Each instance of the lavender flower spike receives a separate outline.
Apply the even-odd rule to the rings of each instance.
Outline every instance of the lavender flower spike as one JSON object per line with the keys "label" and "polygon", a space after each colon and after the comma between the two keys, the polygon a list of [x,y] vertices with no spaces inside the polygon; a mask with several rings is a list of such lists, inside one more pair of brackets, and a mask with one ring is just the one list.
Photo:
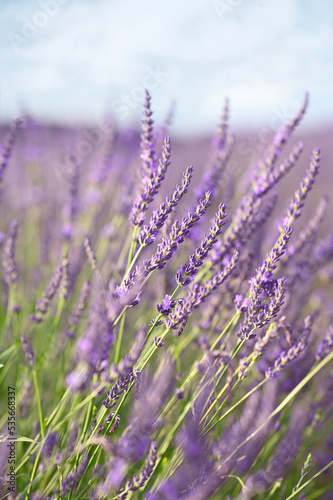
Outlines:
{"label": "lavender flower spike", "polygon": [[74,490],[78,484],[79,481],[83,475],[88,464],[89,459],[88,455],[84,455],[81,462],[77,468],[75,469],[73,473],[69,475],[62,481],[60,494],[60,498],[64,498],[67,494]]}
{"label": "lavender flower spike", "polygon": [[242,244],[249,238],[258,227],[258,216],[262,201],[263,196],[265,195],[294,167],[303,149],[303,143],[299,143],[292,151],[280,166],[276,167],[273,171],[268,171],[264,170],[262,174],[257,176],[250,188],[249,192],[241,201],[231,224],[224,236],[222,241],[217,243],[215,254],[211,262],[214,264],[221,262],[222,258],[232,249],[235,243]]}
{"label": "lavender flower spike", "polygon": [[193,167],[189,166],[184,173],[181,186],[177,185],[171,199],[167,197],[164,203],[161,204],[159,210],[155,211],[154,212],[148,224],[143,226],[138,238],[139,242],[142,246],[146,246],[150,244],[155,240],[159,230],[163,226],[169,215],[176,206],[187,191],[192,177]]}
{"label": "lavender flower spike", "polygon": [[62,265],[63,271],[59,292],[59,296],[65,299],[68,298],[69,290],[69,262],[68,258],[67,251],[65,251],[63,256]]}
{"label": "lavender flower spike", "polygon": [[87,257],[90,264],[94,272],[95,271],[97,270],[97,261],[95,253],[91,244],[88,238],[86,237],[84,241],[84,246]]}
{"label": "lavender flower spike", "polygon": [[70,328],[65,334],[69,337],[74,337],[74,327],[78,325],[82,317],[83,313],[87,306],[91,288],[89,281],[85,281],[83,284],[76,303],[75,304],[72,313],[69,318],[68,321]]}
{"label": "lavender flower spike", "polygon": [[150,259],[144,263],[146,272],[150,272],[154,270],[163,268],[168,260],[173,256],[184,239],[189,233],[190,229],[204,214],[211,203],[212,194],[211,192],[207,192],[204,199],[201,200],[197,206],[195,212],[190,212],[188,216],[183,218],[180,224],[177,220],[173,225],[168,238],[163,240],[158,246],[156,251]]}
{"label": "lavender flower spike", "polygon": [[191,286],[187,295],[181,302],[178,302],[174,310],[165,321],[166,327],[172,329],[176,329],[181,325],[181,333],[183,330],[187,320],[191,313],[203,303],[211,293],[225,281],[235,268],[239,257],[239,251],[236,249],[233,256],[223,270],[216,273],[212,279],[205,282],[206,283],[202,286],[195,284]]}
{"label": "lavender flower spike", "polygon": [[27,339],[25,334],[21,334],[20,337],[20,338],[25,355],[29,362],[30,366],[34,366],[35,364],[35,355],[34,351],[29,342]]}
{"label": "lavender flower spike", "polygon": [[92,374],[106,372],[110,350],[114,342],[113,322],[109,319],[107,308],[105,303],[103,291],[101,288],[97,279],[93,280],[92,295],[92,301],[89,312],[88,323],[84,335],[80,337],[77,345],[76,356],[77,360],[87,364]]}
{"label": "lavender flower spike", "polygon": [[266,372],[266,378],[272,378],[278,372],[282,370],[285,366],[288,363],[299,357],[304,350],[308,344],[309,338],[311,331],[314,317],[307,316],[304,321],[303,330],[302,334],[299,340],[295,344],[290,347],[288,351],[283,351],[276,359],[274,365],[274,369],[268,368]]}
{"label": "lavender flower spike", "polygon": [[145,185],[143,193],[137,197],[134,203],[129,220],[133,226],[142,226],[145,219],[145,214],[149,205],[158,191],[167,171],[167,169],[170,164],[171,150],[170,139],[165,137],[162,154],[162,160],[159,161],[157,171],[154,171],[147,181]]}
{"label": "lavender flower spike", "polygon": [[301,214],[301,210],[304,205],[304,202],[309,192],[312,188],[315,181],[315,179],[319,172],[320,160],[320,150],[316,148],[313,151],[311,159],[309,168],[307,171],[305,176],[302,181],[299,189],[295,192],[294,197],[289,206],[288,212],[286,217],[283,222],[283,226],[287,226],[290,227],[293,221],[298,218]]}
{"label": "lavender flower spike", "polygon": [[145,346],[146,340],[147,329],[145,324],[142,324],[139,328],[136,334],[134,342],[131,347],[129,353],[123,358],[119,361],[118,365],[112,363],[110,367],[110,376],[112,379],[115,375],[118,378],[132,370],[137,363],[143,350]]}
{"label": "lavender flower spike", "polygon": [[217,237],[222,233],[222,229],[226,215],[224,204],[220,204],[215,216],[214,225],[210,227],[209,234],[204,236],[204,238],[201,243],[200,247],[196,249],[195,253],[190,255],[188,264],[183,265],[176,273],[176,280],[177,284],[184,286],[188,285],[192,281],[194,276],[197,274],[198,270],[202,265],[209,252],[217,241]]}
{"label": "lavender flower spike", "polygon": [[[284,281],[280,280],[272,280],[273,271],[275,270],[279,261],[285,253],[292,231],[290,227],[286,227],[259,269],[255,277],[251,278],[250,283],[250,296],[248,302],[244,321],[241,326],[239,335],[244,339],[254,338],[253,330],[260,327],[259,325],[264,326],[272,318],[271,313],[275,315],[283,303],[284,295]],[[269,306],[263,301],[269,297]],[[273,303],[271,299],[272,293],[274,294]]]}
{"label": "lavender flower spike", "polygon": [[267,149],[265,156],[263,160],[259,162],[258,167],[261,172],[265,171],[269,173],[273,171],[275,163],[280,155],[282,148],[286,143],[291,136],[294,131],[300,123],[306,111],[308,104],[309,97],[306,92],[303,104],[297,115],[281,130],[276,133],[271,143]]}
{"label": "lavender flower spike", "polygon": [[141,470],[139,476],[134,475],[132,481],[128,480],[124,488],[121,488],[118,493],[118,499],[125,500],[130,492],[133,492],[142,487],[146,484],[148,480],[151,476],[154,470],[157,458],[157,452],[156,443],[152,442],[148,456],[145,465]]}
{"label": "lavender flower spike", "polygon": [[63,269],[62,265],[58,265],[56,270],[51,280],[46,289],[43,293],[42,298],[37,300],[36,308],[35,309],[35,313],[30,316],[31,320],[37,323],[41,323],[44,320],[50,306],[52,300],[59,288],[62,279],[63,273]]}
{"label": "lavender flower spike", "polygon": [[323,359],[325,356],[329,354],[333,347],[333,325],[330,325],[327,332],[325,336],[321,342],[318,346],[316,352],[316,358],[318,361]]}
{"label": "lavender flower spike", "polygon": [[4,271],[4,275],[6,283],[10,286],[17,282],[18,276],[18,271],[16,261],[15,251],[18,229],[18,225],[17,221],[13,221],[11,224],[8,237],[5,243],[2,259]]}
{"label": "lavender flower spike", "polygon": [[3,173],[8,164],[9,158],[11,154],[14,141],[16,137],[18,129],[22,123],[22,119],[15,119],[11,125],[9,131],[5,137],[4,144],[0,153],[0,181],[1,183]]}
{"label": "lavender flower spike", "polygon": [[104,406],[109,409],[116,405],[116,403],[122,393],[127,391],[129,387],[135,379],[135,377],[132,368],[124,373],[116,383],[111,389],[110,391],[107,391],[107,398],[103,402]]}
{"label": "lavender flower spike", "polygon": [[301,251],[308,244],[306,243],[312,242],[318,230],[321,223],[325,217],[328,203],[328,198],[325,196],[323,196],[320,201],[318,205],[314,215],[306,225],[304,229],[300,232],[295,243],[290,246],[287,253],[281,262],[286,265],[290,258]]}
{"label": "lavender flower spike", "polygon": [[143,184],[146,185],[154,172],[156,171],[156,155],[154,143],[153,130],[153,124],[154,122],[151,117],[152,116],[151,105],[151,97],[147,89],[146,92],[146,97],[144,105],[144,118],[142,121],[143,125],[142,129],[143,129],[141,136],[141,141],[140,145],[141,149],[141,154],[140,156],[143,169]]}
{"label": "lavender flower spike", "polygon": [[223,172],[230,158],[234,144],[234,136],[229,134],[228,133],[229,107],[229,103],[227,98],[225,105],[221,121],[216,134],[213,139],[212,144],[212,152],[207,166],[201,179],[200,184],[195,191],[197,198],[200,198],[207,189],[212,190],[214,194],[218,187],[222,177]]}
{"label": "lavender flower spike", "polygon": [[[284,302],[286,287],[284,278],[276,280],[267,280],[262,283],[262,293],[260,297],[260,304],[257,304],[257,307],[253,307],[255,300],[251,302],[246,315],[246,319],[241,327],[240,336],[244,339],[255,338],[254,330],[261,328],[269,323],[276,316]],[[250,293],[252,298],[256,297],[255,293],[252,288],[256,286],[256,282],[252,279]]]}

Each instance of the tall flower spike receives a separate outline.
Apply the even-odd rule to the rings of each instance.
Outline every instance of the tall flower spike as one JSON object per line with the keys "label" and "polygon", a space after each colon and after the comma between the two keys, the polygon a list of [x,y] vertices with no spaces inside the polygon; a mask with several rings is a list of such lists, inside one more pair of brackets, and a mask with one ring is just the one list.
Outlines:
{"label": "tall flower spike", "polygon": [[20,337],[20,338],[25,355],[29,362],[30,366],[34,366],[35,364],[35,355],[34,351],[29,342],[25,334],[21,334]]}
{"label": "tall flower spike", "polygon": [[162,158],[159,162],[158,168],[152,174],[144,185],[144,191],[136,199],[133,206],[129,220],[133,226],[142,226],[145,219],[145,214],[149,205],[153,200],[158,191],[165,176],[170,163],[171,151],[170,140],[167,136],[164,141],[162,154]]}
{"label": "tall flower spike", "polygon": [[255,221],[261,207],[261,199],[254,199],[250,197],[246,197],[243,201],[232,221],[231,224],[226,231],[221,241],[218,241],[210,258],[213,265],[220,264],[225,256],[230,254],[233,249],[236,245],[244,244],[254,221]]}
{"label": "tall flower spike", "polygon": [[[244,339],[254,338],[255,336],[254,330],[261,328],[269,323],[273,319],[274,319],[282,306],[284,302],[286,287],[284,278],[276,280],[265,280],[262,284],[262,292],[259,301],[256,301],[257,307],[251,307],[252,303],[251,302],[246,315],[246,319],[241,327],[240,336]],[[251,290],[251,297],[255,298],[255,292]]]}
{"label": "tall flower spike", "polygon": [[45,317],[49,309],[52,300],[59,288],[62,279],[63,273],[63,269],[62,265],[58,265],[53,276],[45,291],[43,293],[41,299],[37,299],[35,310],[35,314],[30,315],[30,319],[36,323],[40,323],[45,320]]}
{"label": "tall flower spike", "polygon": [[329,354],[329,353],[333,348],[333,325],[330,325],[327,332],[325,336],[318,346],[316,352],[316,359],[318,360],[322,360],[323,358]]}
{"label": "tall flower spike", "polygon": [[198,199],[203,195],[206,190],[213,190],[214,195],[219,185],[223,179],[223,173],[230,158],[233,150],[234,142],[234,136],[228,135],[226,138],[225,144],[213,151],[212,157],[201,179],[200,185],[196,188],[195,193]]}
{"label": "tall flower spike", "polygon": [[308,345],[310,335],[314,319],[314,316],[307,316],[304,321],[302,334],[297,342],[290,347],[288,351],[284,351],[276,358],[273,369],[269,367],[266,371],[266,378],[270,378],[274,377],[276,373],[284,369],[285,366],[290,362],[298,358]]}
{"label": "tall flower spike", "polygon": [[8,238],[6,240],[4,247],[2,258],[4,273],[5,280],[8,286],[10,286],[17,282],[18,276],[18,270],[16,260],[15,250],[18,231],[18,225],[17,221],[13,221],[10,226]]}
{"label": "tall flower spike", "polygon": [[112,159],[114,151],[115,141],[115,131],[114,127],[112,123],[106,120],[103,127],[103,135],[104,135],[100,154],[100,158],[96,168],[92,173],[93,179],[95,183],[101,186],[105,183],[108,177],[112,163]]}
{"label": "tall flower spike", "polygon": [[278,198],[277,193],[273,193],[271,197],[267,200],[266,204],[260,211],[258,215],[254,221],[250,229],[253,232],[262,227],[266,222],[272,213],[276,205],[277,201]]}
{"label": "tall flower spike", "polygon": [[[239,336],[243,339],[255,338],[254,330],[268,323],[270,319],[274,317],[281,306],[284,299],[285,284],[283,280],[271,280],[273,273],[276,268],[279,261],[285,253],[292,232],[291,228],[287,227],[281,232],[280,236],[261,266],[257,271],[256,276],[250,279],[250,296],[247,300],[245,318],[240,328]],[[274,297],[273,302],[269,301],[268,311],[264,300],[271,296],[273,291]]]}
{"label": "tall flower spike", "polygon": [[59,292],[59,296],[65,299],[68,298],[69,286],[69,262],[68,258],[67,251],[64,251],[62,263],[62,267],[63,271]]}
{"label": "tall flower spike", "polygon": [[320,225],[324,218],[326,214],[328,202],[328,196],[323,196],[320,201],[318,205],[314,215],[299,234],[295,243],[290,246],[288,251],[282,261],[283,264],[286,265],[291,257],[300,252],[308,244],[306,243],[312,242],[319,229]]}
{"label": "tall flower spike", "polygon": [[81,462],[77,467],[72,474],[68,475],[62,482],[61,485],[60,498],[64,498],[67,494],[71,492],[75,489],[84,473],[88,464],[89,459],[88,455],[84,455],[82,458]]}
{"label": "tall flower spike", "polygon": [[200,199],[207,190],[215,191],[219,181],[220,181],[222,172],[231,154],[234,141],[234,137],[228,134],[229,110],[229,100],[226,99],[221,119],[217,129],[217,131],[212,140],[212,151],[207,166],[206,166],[199,185],[195,191],[198,200]]}
{"label": "tall flower spike", "polygon": [[304,146],[303,142],[301,142],[296,146],[294,147],[289,155],[279,166],[272,170],[265,170],[262,175],[258,177],[256,181],[252,187],[252,192],[254,195],[258,195],[262,196],[275,186],[283,177],[287,175],[297,162],[303,150]]}
{"label": "tall flower spike", "polygon": [[180,302],[178,302],[174,310],[165,321],[166,327],[170,329],[176,329],[181,327],[177,335],[181,334],[189,317],[195,309],[199,307],[207,298],[215,290],[225,281],[235,268],[239,257],[239,251],[236,249],[233,256],[223,270],[216,273],[212,279],[205,282],[204,285],[195,284],[191,286],[185,298]]}
{"label": "tall flower spike", "polygon": [[193,167],[189,166],[184,173],[181,186],[177,185],[175,190],[171,198],[166,197],[165,202],[160,205],[159,210],[155,211],[151,217],[148,225],[144,225],[139,235],[139,243],[144,246],[146,246],[154,242],[160,228],[162,228],[169,215],[176,206],[187,191],[192,177]]}
{"label": "tall flower spike", "polygon": [[130,369],[123,374],[117,381],[110,391],[107,391],[107,395],[106,399],[102,402],[104,406],[108,409],[112,408],[117,404],[117,400],[119,399],[121,394],[127,391],[129,387],[135,380],[134,372]]}
{"label": "tall flower spike", "polygon": [[[312,155],[310,165],[304,178],[301,183],[300,188],[296,191],[288,209],[287,216],[284,218],[280,236],[260,268],[258,269],[256,277],[252,278],[250,282],[251,286],[250,291],[250,296],[244,322],[242,323],[239,335],[244,339],[254,338],[254,331],[261,323],[260,318],[264,315],[268,321],[269,317],[266,314],[262,301],[265,283],[270,283],[273,272],[276,268],[278,263],[286,252],[287,246],[291,236],[291,226],[295,219],[299,217],[306,198],[314,183],[319,170],[320,154],[319,150],[315,149]],[[281,290],[280,299],[276,302],[278,309],[282,305],[284,296]],[[263,325],[267,324],[266,319]],[[277,305],[280,301],[280,306]]]}
{"label": "tall flower spike", "polygon": [[68,202],[64,207],[63,211],[64,217],[64,221],[62,229],[62,234],[66,239],[70,239],[72,234],[72,226],[77,216],[79,209],[79,199],[78,195],[79,185],[79,161],[76,155],[70,153],[67,158],[67,161],[69,169],[68,172],[70,188],[70,198]]}
{"label": "tall flower spike", "polygon": [[211,203],[212,194],[211,192],[207,192],[204,199],[201,200],[197,206],[195,212],[190,212],[187,217],[183,218],[181,224],[177,220],[173,225],[168,238],[163,240],[158,246],[156,251],[150,259],[144,263],[146,272],[150,272],[154,270],[163,268],[168,260],[174,255],[180,245],[188,234],[191,228],[204,214]]}
{"label": "tall flower spike", "polygon": [[[309,97],[306,92],[303,104],[299,111],[297,115],[279,131],[275,135],[271,143],[267,149],[263,160],[259,161],[258,166],[258,172],[260,176],[264,172],[269,173],[273,171],[275,163],[280,155],[282,148],[286,143],[300,123],[308,107],[308,103]],[[253,181],[256,182],[256,179]]]}
{"label": "tall flower spike", "polygon": [[259,227],[257,222],[263,196],[267,194],[291,169],[296,163],[303,149],[303,143],[299,143],[292,151],[289,156],[285,159],[283,163],[271,172],[265,170],[253,183],[249,191],[241,201],[237,209],[232,222],[225,234],[221,242],[218,242],[212,260],[213,264],[219,263],[225,255],[229,253],[235,244],[243,244],[254,232]]}
{"label": "tall flower spike", "polygon": [[134,475],[132,481],[130,480],[127,481],[125,487],[121,488],[116,496],[121,500],[125,500],[130,492],[133,492],[145,485],[151,476],[154,470],[157,458],[157,450],[156,443],[152,442],[148,456],[146,462],[144,466],[141,470],[139,476]]}
{"label": "tall flower spike", "polygon": [[226,144],[228,133],[229,122],[230,110],[230,105],[229,100],[227,97],[225,100],[223,111],[220,122],[218,126],[216,135],[214,139],[213,140],[213,145],[215,146],[215,150],[220,150],[224,148]]}
{"label": "tall flower spike", "polygon": [[4,139],[4,143],[1,149],[0,154],[0,182],[1,182],[4,171],[8,164],[9,159],[12,152],[13,145],[19,128],[22,123],[22,119],[15,119],[11,125],[9,130]]}
{"label": "tall flower spike", "polygon": [[121,359],[117,365],[111,363],[110,369],[110,373],[111,377],[115,376],[120,377],[125,374],[132,370],[137,363],[144,348],[146,343],[146,339],[147,329],[145,324],[142,324],[139,328],[136,334],[134,342],[131,347],[129,352],[126,357]]}
{"label": "tall flower spike", "polygon": [[70,327],[66,334],[69,338],[74,336],[74,329],[79,323],[87,306],[91,288],[89,281],[85,281],[83,284],[76,303],[73,308],[72,314],[70,316],[68,320]]}
{"label": "tall flower spike", "polygon": [[92,301],[90,305],[88,320],[87,326],[83,336],[80,337],[77,346],[76,355],[77,360],[87,364],[92,374],[106,372],[110,350],[114,342],[113,322],[109,319],[107,308],[105,302],[104,295],[97,278],[93,278]]}
{"label": "tall flower spike", "polygon": [[95,253],[93,248],[88,238],[86,237],[84,241],[84,246],[87,257],[90,264],[94,272],[95,271],[97,270],[97,261]]}
{"label": "tall flower spike", "polygon": [[143,113],[144,115],[141,138],[141,155],[140,155],[143,171],[143,177],[142,181],[145,186],[156,170],[156,155],[154,141],[153,119],[151,118],[152,114],[151,107],[151,97],[147,89],[146,91],[146,96],[144,105],[144,109]]}
{"label": "tall flower spike", "polygon": [[283,222],[283,226],[287,226],[290,227],[293,221],[301,215],[301,211],[308,194],[314,185],[315,179],[319,172],[320,160],[320,150],[317,148],[313,150],[309,168],[307,171],[305,176],[302,181],[299,189],[295,192],[294,197],[290,203],[287,215]]}
{"label": "tall flower spike", "polygon": [[173,121],[175,109],[175,105],[176,105],[175,101],[171,101],[169,109],[161,126],[157,129],[155,136],[157,141],[162,141],[164,137],[168,134]]}
{"label": "tall flower spike", "polygon": [[201,243],[200,247],[196,248],[195,253],[190,255],[188,264],[183,265],[176,273],[176,281],[178,285],[186,286],[193,280],[199,269],[202,265],[209,252],[217,241],[217,237],[222,233],[222,229],[226,215],[225,206],[224,204],[220,204],[215,216],[214,223],[210,228],[208,235],[205,235]]}

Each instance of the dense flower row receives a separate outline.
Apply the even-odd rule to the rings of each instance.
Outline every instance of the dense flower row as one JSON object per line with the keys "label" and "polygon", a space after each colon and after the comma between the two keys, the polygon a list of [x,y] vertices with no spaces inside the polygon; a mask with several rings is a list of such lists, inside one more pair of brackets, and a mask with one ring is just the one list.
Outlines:
{"label": "dense flower row", "polygon": [[[15,121],[3,139],[0,163],[2,217],[0,238],[3,274],[1,297],[1,401],[7,401],[6,387],[15,387],[17,398],[15,488],[7,480],[11,435],[5,419],[1,419],[0,488],[3,497],[22,499],[140,499],[161,500],[252,499],[331,498],[333,484],[329,469],[332,464],[333,328],[332,317],[333,235],[322,236],[322,224],[328,211],[328,197],[310,193],[320,172],[320,149],[314,149],[303,177],[291,200],[277,205],[279,182],[290,173],[302,155],[303,143],[296,144],[282,157],[284,149],[304,116],[308,102],[307,95],[298,115],[273,136],[262,157],[245,169],[237,189],[230,163],[236,142],[229,130],[229,102],[225,105],[205,171],[193,189],[196,167],[181,165],[183,175],[178,185],[169,135],[168,126],[155,127],[150,94],[146,93],[141,139],[133,130],[119,131],[108,125],[91,153],[79,156],[76,145],[97,134],[92,130],[52,129],[36,124],[30,116]],[[311,217],[307,222],[304,207],[313,207]]]}

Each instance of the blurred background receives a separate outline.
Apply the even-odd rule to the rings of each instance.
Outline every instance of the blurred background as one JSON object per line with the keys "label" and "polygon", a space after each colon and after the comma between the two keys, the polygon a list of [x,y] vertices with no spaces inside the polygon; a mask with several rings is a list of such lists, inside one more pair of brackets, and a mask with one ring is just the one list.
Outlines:
{"label": "blurred background", "polygon": [[332,123],[333,93],[333,67],[331,63],[333,44],[333,2],[304,0],[170,0],[29,0],[2,0],[0,16],[1,44],[0,104],[1,120],[7,120],[27,109],[44,121],[60,123],[85,123],[98,122],[106,111],[120,124],[137,123],[140,115],[144,87],[153,95],[153,106],[157,120],[162,120],[168,112],[171,103],[175,101],[174,133],[185,135],[212,133],[226,96],[231,100],[231,124],[238,129],[263,126],[276,127],[298,110],[306,90],[310,92],[311,104],[304,125],[312,129]]}

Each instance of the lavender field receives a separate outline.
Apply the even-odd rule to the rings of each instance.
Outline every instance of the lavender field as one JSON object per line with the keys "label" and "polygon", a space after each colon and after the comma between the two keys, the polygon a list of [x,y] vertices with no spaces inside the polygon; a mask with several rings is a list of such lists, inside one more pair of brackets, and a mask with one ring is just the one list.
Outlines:
{"label": "lavender field", "polygon": [[2,499],[101,499],[200,500],[332,499],[333,492],[332,457],[333,435],[333,336],[332,307],[333,237],[331,219],[330,133],[304,130],[308,101],[307,94],[297,114],[282,127],[265,135],[253,131],[234,136],[226,100],[214,138],[173,139],[170,118],[161,123],[153,121],[154,97],[146,91],[141,128],[120,128],[110,120],[89,128],[46,126],[28,114],[2,127],[0,166],[2,283],[0,301],[1,348],[0,358],[1,396],[0,488]]}

